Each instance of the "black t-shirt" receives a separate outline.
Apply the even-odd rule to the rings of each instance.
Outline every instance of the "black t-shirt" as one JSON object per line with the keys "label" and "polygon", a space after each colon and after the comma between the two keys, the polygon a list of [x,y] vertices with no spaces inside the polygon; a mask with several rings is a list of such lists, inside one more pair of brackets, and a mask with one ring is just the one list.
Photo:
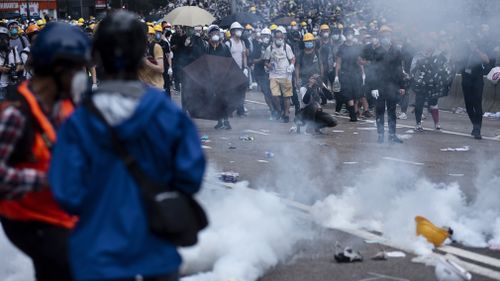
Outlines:
{"label": "black t-shirt", "polygon": [[208,44],[207,48],[206,49],[206,54],[211,55],[223,57],[232,57],[231,53],[229,49],[225,44],[221,43],[220,42],[218,46],[214,48],[211,44]]}
{"label": "black t-shirt", "polygon": [[361,73],[360,67],[358,63],[358,58],[362,55],[362,51],[361,47],[357,45],[353,45],[349,46],[344,44],[339,47],[339,49],[337,53],[337,57],[341,58],[341,66],[340,75],[357,75]]}
{"label": "black t-shirt", "polygon": [[318,41],[317,45],[323,66],[327,71],[333,67],[333,45],[330,40],[329,41],[325,43],[322,41]]}
{"label": "black t-shirt", "polygon": [[300,73],[301,79],[306,80],[302,82],[307,82],[307,81],[312,75],[316,74],[320,74],[320,63],[319,54],[318,54],[315,49],[313,52],[309,53],[309,54],[304,51],[302,51],[299,55],[299,59]]}

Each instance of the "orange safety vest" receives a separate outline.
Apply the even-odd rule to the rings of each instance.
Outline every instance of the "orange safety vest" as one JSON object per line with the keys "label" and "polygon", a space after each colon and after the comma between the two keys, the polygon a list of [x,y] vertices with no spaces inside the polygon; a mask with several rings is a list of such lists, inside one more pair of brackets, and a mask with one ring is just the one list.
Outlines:
{"label": "orange safety vest", "polygon": [[[77,221],[77,217],[71,216],[62,210],[55,201],[49,188],[44,187],[41,191],[26,193],[22,198],[14,200],[4,200],[0,201],[0,215],[12,220],[25,221],[39,221],[70,229],[74,227]],[[41,108],[33,93],[29,90],[27,80],[18,87],[18,93],[24,97],[33,116],[35,122],[39,124],[41,130],[36,130],[31,151],[33,155],[34,161],[19,163],[13,165],[19,169],[28,168],[48,173],[51,156],[51,146],[56,140],[56,133],[54,128]],[[68,117],[74,110],[73,104],[69,101],[63,101],[57,115],[58,122],[62,121]]]}

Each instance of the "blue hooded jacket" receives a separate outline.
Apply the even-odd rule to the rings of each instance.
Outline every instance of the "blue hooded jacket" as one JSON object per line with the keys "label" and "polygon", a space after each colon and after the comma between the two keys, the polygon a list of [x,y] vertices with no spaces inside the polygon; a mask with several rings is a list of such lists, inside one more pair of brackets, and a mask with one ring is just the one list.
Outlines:
{"label": "blue hooded jacket", "polygon": [[[75,280],[79,281],[130,278],[140,275],[147,277],[168,274],[177,272],[182,260],[174,245],[158,238],[149,232],[139,188],[120,159],[115,154],[112,148],[110,133],[102,122],[85,108],[79,107],[60,129],[53,153],[49,179],[56,200],[68,212],[79,216],[79,220],[69,239],[70,263]],[[189,118],[160,91],[150,88],[144,88],[145,92],[140,98],[131,116],[114,127],[127,149],[139,162],[143,170],[154,179],[188,193],[194,193],[199,190],[205,169],[205,160],[196,128]]]}

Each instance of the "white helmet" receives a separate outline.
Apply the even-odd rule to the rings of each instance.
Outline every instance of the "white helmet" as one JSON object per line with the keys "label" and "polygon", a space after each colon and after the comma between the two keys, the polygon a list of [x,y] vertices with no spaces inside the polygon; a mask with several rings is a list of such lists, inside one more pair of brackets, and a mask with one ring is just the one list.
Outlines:
{"label": "white helmet", "polygon": [[8,35],[9,33],[9,31],[6,27],[0,26],[0,34],[4,34]]}
{"label": "white helmet", "polygon": [[234,22],[232,25],[231,23],[230,30],[239,29],[244,29],[242,25],[238,22]]}
{"label": "white helmet", "polygon": [[271,30],[267,28],[265,28],[261,31],[261,35],[270,35],[271,37],[272,33]]}
{"label": "white helmet", "polygon": [[213,31],[216,30],[220,32],[221,31],[219,27],[220,26],[214,25],[210,25],[207,30],[207,34],[209,34]]}
{"label": "white helmet", "polygon": [[282,26],[280,26],[275,30],[278,31],[284,34],[287,34],[286,28]]}

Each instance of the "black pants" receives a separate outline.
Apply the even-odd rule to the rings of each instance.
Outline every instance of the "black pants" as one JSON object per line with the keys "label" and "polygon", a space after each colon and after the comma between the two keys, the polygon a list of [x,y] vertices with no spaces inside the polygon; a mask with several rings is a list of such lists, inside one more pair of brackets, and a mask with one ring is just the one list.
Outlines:
{"label": "black pants", "polygon": [[31,258],[34,266],[36,278],[37,281],[71,281],[72,279],[68,261],[68,249],[67,244],[70,231],[66,229],[52,225],[40,222],[26,222],[10,220],[2,217],[1,222],[5,233],[9,240],[19,249]]}
{"label": "black pants", "polygon": [[481,80],[475,81],[471,81],[463,80],[462,87],[466,109],[470,120],[475,128],[481,129],[483,114],[482,103],[483,89],[484,83],[481,76]]}
{"label": "black pants", "polygon": [[166,70],[163,74],[164,82],[164,88],[165,92],[168,97],[171,97],[170,87],[171,85],[170,76]]}
{"label": "black pants", "polygon": [[386,107],[387,106],[388,123],[389,131],[389,135],[396,135],[396,107],[398,100],[399,102],[399,97],[394,93],[387,91],[381,92],[379,97],[376,101],[375,110],[376,108],[376,118],[377,128],[378,134],[384,134],[385,115]]}
{"label": "black pants", "polygon": [[300,100],[298,96],[298,90],[296,86],[297,83],[296,82],[295,73],[293,73],[292,82],[292,92],[293,94],[291,100],[295,108],[295,109],[297,113],[299,109],[300,111],[300,107],[301,105]]}
{"label": "black pants", "polygon": [[421,123],[422,116],[424,107],[426,101],[428,102],[428,106],[436,106],[438,103],[438,98],[430,98],[428,99],[425,94],[421,94],[417,93],[415,99],[415,114],[416,122],[417,124]]}

